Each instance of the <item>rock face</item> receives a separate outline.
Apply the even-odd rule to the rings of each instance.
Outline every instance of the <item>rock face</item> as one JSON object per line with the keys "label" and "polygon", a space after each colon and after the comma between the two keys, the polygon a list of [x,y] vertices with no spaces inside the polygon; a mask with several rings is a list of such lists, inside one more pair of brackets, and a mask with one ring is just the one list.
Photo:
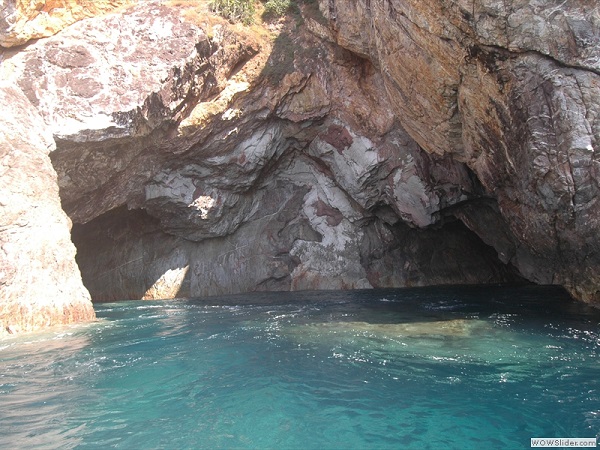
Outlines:
{"label": "rock face", "polygon": [[[160,150],[181,119],[187,116],[197,102],[218,92],[226,76],[235,66],[258,51],[249,43],[243,46],[238,36],[226,29],[209,39],[202,29],[185,21],[179,11],[154,2],[131,9],[125,14],[113,14],[103,18],[83,20],[54,37],[31,45],[25,50],[7,59],[2,66],[4,76],[17,82],[49,126],[61,151],[52,155],[58,173],[63,205],[75,222],[85,221],[126,202],[133,190],[139,191],[151,168],[142,165],[163,165],[170,157]],[[112,190],[111,194],[97,190],[99,186]],[[165,161],[149,161],[149,155]]]}
{"label": "rock face", "polygon": [[[371,59],[380,69],[395,112],[411,136],[429,153],[451,155],[455,160],[464,161],[482,183],[486,194],[497,200],[498,209],[495,215],[461,212],[462,220],[487,242],[496,247],[502,259],[515,265],[523,275],[535,282],[563,284],[577,297],[593,302],[600,301],[600,242],[597,238],[600,227],[598,138],[600,134],[600,4],[585,1],[535,2],[520,0],[501,2],[392,1],[384,4],[359,1],[351,5],[343,0],[330,2],[324,10],[333,25],[338,43]],[[502,231],[489,224],[501,223]]]}
{"label": "rock face", "polygon": [[75,22],[84,18],[93,17],[113,10],[119,7],[133,2],[133,0],[96,0],[92,1],[80,0],[1,0],[0,5],[0,46],[7,47],[22,45],[33,39],[51,36]]}
{"label": "rock face", "polygon": [[53,325],[94,319],[94,313],[88,292],[83,286],[79,270],[74,260],[75,248],[70,239],[70,221],[61,209],[56,174],[47,155],[55,147],[52,137],[42,120],[22,92],[13,86],[0,85],[0,103],[7,109],[0,117],[0,215],[0,334],[34,330]]}
{"label": "rock face", "polygon": [[393,0],[386,2],[332,0],[320,5],[325,18],[308,5],[302,10],[304,24],[290,19],[274,42],[247,28],[228,24],[187,3],[180,7],[152,1],[103,18],[82,20],[56,35],[9,55],[0,67],[3,77],[19,85],[50,128],[58,148],[50,155],[58,177],[63,208],[74,222],[73,236],[84,281],[95,300],[209,295],[257,290],[335,289],[513,281],[522,276],[532,281],[565,285],[576,297],[593,303],[600,301],[600,231],[598,138],[600,123],[599,6],[573,0],[550,6],[545,2],[466,2]]}
{"label": "rock face", "polygon": [[[152,126],[105,127],[93,133],[81,127],[67,135],[61,125],[54,126],[59,146],[52,159],[60,176],[62,203],[77,225],[73,233],[85,282],[96,300],[209,295],[265,289],[335,289],[514,280],[514,271],[499,262],[493,251],[459,223],[440,217],[443,209],[478,196],[477,188],[464,164],[425,155],[390,113],[392,108],[382,96],[382,79],[370,63],[343,51],[337,56],[335,47],[306,33],[281,35],[265,61],[252,57],[265,44],[235,32],[225,23],[195,25],[176,9],[158,6],[132,9],[128,15],[78,23],[55,38],[33,46],[9,61],[32,102],[54,108],[39,107],[49,124],[56,124],[60,117],[87,119],[74,105],[81,101],[67,83],[59,100],[43,88],[60,77],[63,70],[45,56],[59,40],[65,54],[75,54],[70,45],[93,54],[104,40],[101,30],[111,29],[135,38],[116,53],[137,55],[140,74],[136,83],[123,79],[130,97],[140,99],[135,107],[115,101],[110,117],[128,116],[147,125],[147,117],[155,118]],[[155,69],[146,49],[156,40],[151,30],[175,28],[185,38],[173,46],[162,73]],[[121,88],[113,80],[85,100],[88,110],[108,110],[103,98],[119,99],[106,90]],[[44,69],[34,80],[26,64],[33,59],[46,61]],[[85,71],[105,72],[105,63],[96,58]],[[78,39],[82,35],[94,35],[99,42]],[[119,72],[127,61],[111,66]],[[439,230],[418,231],[434,224]],[[118,35],[110,36],[116,42],[124,41]]]}

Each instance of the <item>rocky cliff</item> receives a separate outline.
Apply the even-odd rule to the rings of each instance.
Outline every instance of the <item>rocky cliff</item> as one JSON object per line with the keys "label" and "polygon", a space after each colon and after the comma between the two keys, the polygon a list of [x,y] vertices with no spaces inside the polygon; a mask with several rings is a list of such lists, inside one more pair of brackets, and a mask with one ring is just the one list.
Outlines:
{"label": "rocky cliff", "polygon": [[82,284],[80,274],[74,259],[76,250],[69,236],[70,221],[61,208],[56,174],[47,155],[55,146],[52,136],[40,117],[22,92],[12,86],[0,85],[0,104],[5,108],[0,118],[0,234],[0,336],[6,332],[32,331],[54,325],[94,319],[94,313],[88,292]]}
{"label": "rocky cliff", "polygon": [[[510,261],[527,278],[538,283],[562,284],[575,296],[591,302],[600,300],[599,281],[599,182],[600,90],[600,5],[589,1],[541,2],[524,0],[471,2],[441,1],[393,1],[374,4],[358,1],[350,9],[345,2],[330,2],[326,11],[341,45],[364,55],[379,67],[395,113],[407,131],[427,153],[449,155],[455,160],[465,162],[497,205],[497,213],[493,216],[470,208],[458,213],[460,219],[486,242],[494,246],[503,261]],[[506,234],[510,243],[497,239]]]}
{"label": "rocky cliff", "polygon": [[329,289],[511,281],[521,276],[537,283],[562,284],[576,297],[592,303],[600,301],[599,181],[598,137],[600,133],[600,7],[589,1],[543,2],[487,2],[386,0],[382,2],[330,0],[319,5],[304,3],[286,19],[263,27],[228,24],[194,2],[147,2],[105,16],[82,20],[51,37],[5,53],[1,76],[25,94],[51,132],[57,148],[50,155],[58,177],[62,206],[74,223],[72,236],[84,282],[95,300],[205,295],[256,290]]}

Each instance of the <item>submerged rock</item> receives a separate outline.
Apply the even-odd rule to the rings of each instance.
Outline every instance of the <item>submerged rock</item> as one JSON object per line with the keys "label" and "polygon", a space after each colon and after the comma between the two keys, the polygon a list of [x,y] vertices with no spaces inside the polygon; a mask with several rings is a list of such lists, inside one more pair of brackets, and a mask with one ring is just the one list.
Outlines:
{"label": "submerged rock", "polygon": [[406,337],[468,337],[475,333],[481,333],[493,328],[489,322],[483,320],[473,319],[450,319],[448,320],[440,320],[400,323],[380,323],[358,322],[353,321],[325,322],[313,325],[307,325],[307,333],[311,333],[310,329],[312,328],[320,333],[342,333],[368,337],[392,339]]}

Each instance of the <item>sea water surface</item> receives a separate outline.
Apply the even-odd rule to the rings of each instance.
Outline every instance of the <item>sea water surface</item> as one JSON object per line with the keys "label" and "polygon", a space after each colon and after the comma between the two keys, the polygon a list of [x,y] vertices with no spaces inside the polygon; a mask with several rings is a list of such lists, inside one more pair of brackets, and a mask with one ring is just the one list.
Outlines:
{"label": "sea water surface", "polygon": [[262,293],[192,300],[134,301],[95,305],[99,322],[0,341],[0,448],[116,448],[133,449],[238,448],[303,449],[506,449],[529,448],[531,437],[600,437],[600,311],[573,302],[559,289],[543,287],[499,287],[485,286],[330,292]]}

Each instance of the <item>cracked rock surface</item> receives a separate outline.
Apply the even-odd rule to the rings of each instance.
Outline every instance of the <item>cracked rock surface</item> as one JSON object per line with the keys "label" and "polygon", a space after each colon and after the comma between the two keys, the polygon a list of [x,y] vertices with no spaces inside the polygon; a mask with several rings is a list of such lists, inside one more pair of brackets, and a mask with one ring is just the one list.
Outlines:
{"label": "cracked rock surface", "polygon": [[451,156],[469,167],[481,182],[486,196],[495,199],[498,207],[495,215],[459,212],[461,219],[486,242],[495,247],[502,259],[515,265],[523,276],[535,282],[562,284],[576,297],[592,302],[600,300],[600,244],[597,238],[600,227],[599,187],[600,35],[600,6],[595,2],[572,0],[551,2],[487,0],[483,2],[434,0],[428,1],[394,0],[383,3],[334,1],[321,5],[334,29],[333,37],[339,44],[368,58],[381,70],[385,87],[398,118],[407,131],[428,153]]}
{"label": "cracked rock surface", "polygon": [[5,112],[0,117],[0,233],[0,335],[25,331],[32,331],[50,326],[94,319],[95,316],[89,294],[82,282],[80,273],[75,261],[75,248],[70,239],[70,220],[61,209],[56,176],[48,155],[54,148],[52,137],[39,115],[22,92],[13,86],[0,85],[0,104],[5,105]]}
{"label": "cracked rock surface", "polygon": [[303,21],[284,20],[272,37],[219,19],[190,4],[172,6],[167,2],[144,3],[111,15],[80,21],[55,36],[5,54],[0,73],[29,97],[57,144],[50,157],[58,176],[62,206],[74,223],[73,236],[83,280],[94,300],[210,295],[260,290],[343,289],[525,280],[564,285],[574,297],[593,303],[600,302],[600,227],[598,138],[600,134],[599,6],[588,2],[393,0],[386,2],[331,0],[321,3],[319,13],[309,5],[302,8]]}

